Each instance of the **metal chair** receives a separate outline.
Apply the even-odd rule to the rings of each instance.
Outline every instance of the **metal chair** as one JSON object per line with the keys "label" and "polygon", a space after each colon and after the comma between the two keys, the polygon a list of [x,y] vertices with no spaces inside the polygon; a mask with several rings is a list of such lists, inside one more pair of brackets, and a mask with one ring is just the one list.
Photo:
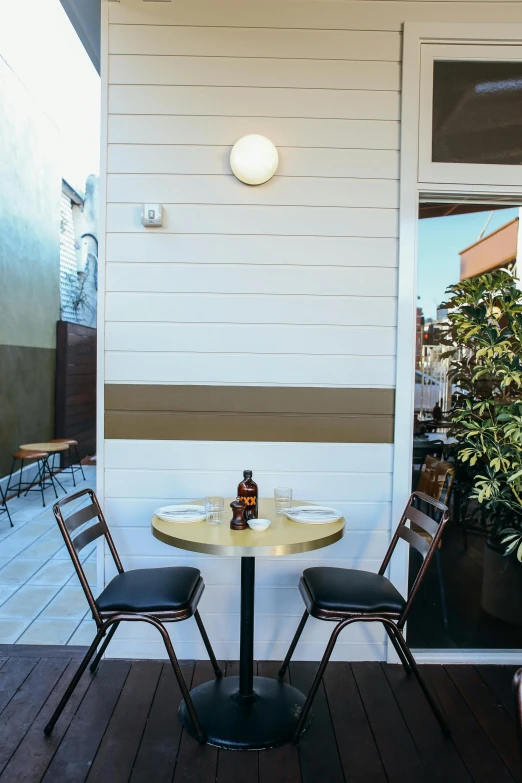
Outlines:
{"label": "metal chair", "polygon": [[[455,475],[455,467],[450,463],[427,455],[415,491],[425,494],[449,507],[451,494]],[[444,626],[448,628],[448,617],[446,595],[440,551],[442,542],[440,541],[434,556],[435,565],[437,570],[437,575],[441,608]],[[438,522],[442,513],[434,508],[424,508],[422,502],[416,502],[417,507],[424,511]],[[425,531],[418,529],[418,533],[425,538],[430,536]]]}
{"label": "metal chair", "polygon": [[[332,621],[337,623],[332,633],[299,719],[294,736],[296,742],[306,724],[307,716],[340,632],[353,622],[380,622],[384,627],[407,673],[413,672],[431,707],[444,733],[449,734],[449,729],[441,709],[423,679],[402,632],[405,623],[424,576],[438,545],[449,514],[446,506],[422,493],[414,492],[411,496],[377,574],[360,570],[325,567],[308,568],[304,571],[299,586],[306,608],[279,673],[279,678],[283,678],[309,615],[321,620]],[[400,538],[421,553],[423,561],[406,600],[384,575]],[[415,507],[418,500],[441,511],[441,518],[438,522]],[[411,522],[430,535],[431,543],[411,529]]]}
{"label": "metal chair", "polygon": [[69,464],[64,467],[63,460],[63,454],[60,454],[62,471],[65,472],[70,471],[73,481],[73,485],[76,486],[75,473],[79,471],[81,472],[83,480],[85,481],[85,476],[78,449],[78,444],[77,440],[65,438],[56,438],[49,442],[54,443],[64,443],[68,445],[68,458]]}
{"label": "metal chair", "polygon": [[[165,646],[199,742],[204,742],[205,738],[184,679],[168,633],[163,623],[181,621],[194,616],[217,678],[223,676],[221,672],[197,608],[204,589],[204,582],[198,569],[186,567],[155,568],[124,571],[116,549],[95,493],[90,489],[85,489],[61,500],[53,506],[53,511],[87,600],[97,627],[96,635],[70,684],[44,730],[45,734],[49,735],[97,648],[102,643],[90,667],[91,672],[95,671],[120,622],[146,622],[154,626],[162,636]],[[103,536],[106,541],[118,573],[95,600],[78,555],[84,547]],[[90,498],[90,504],[64,518],[61,509],[71,502],[83,498]]]}

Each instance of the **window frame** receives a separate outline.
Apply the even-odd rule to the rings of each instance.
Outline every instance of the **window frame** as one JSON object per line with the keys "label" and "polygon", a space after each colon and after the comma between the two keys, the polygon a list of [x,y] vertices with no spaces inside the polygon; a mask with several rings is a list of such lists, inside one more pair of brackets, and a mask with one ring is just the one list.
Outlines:
{"label": "window frame", "polygon": [[508,165],[474,163],[432,162],[433,83],[434,61],[458,61],[499,62],[513,60],[522,62],[522,45],[511,42],[500,45],[496,43],[442,43],[426,42],[421,44],[420,61],[419,120],[419,162],[419,178],[421,182],[436,184],[489,185],[509,185],[522,187],[522,164],[512,164]]}

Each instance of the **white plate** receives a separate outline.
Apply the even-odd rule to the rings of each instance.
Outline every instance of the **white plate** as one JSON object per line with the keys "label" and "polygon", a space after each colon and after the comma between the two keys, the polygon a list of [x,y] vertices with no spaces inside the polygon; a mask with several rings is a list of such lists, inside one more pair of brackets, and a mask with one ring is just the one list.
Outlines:
{"label": "white plate", "polygon": [[163,521],[181,523],[186,523],[202,521],[206,519],[205,507],[201,505],[172,505],[170,506],[162,507],[155,510],[155,515]]}
{"label": "white plate", "polygon": [[341,518],[342,514],[335,508],[319,506],[297,506],[283,510],[287,517],[291,520],[305,524],[326,524],[334,522]]}

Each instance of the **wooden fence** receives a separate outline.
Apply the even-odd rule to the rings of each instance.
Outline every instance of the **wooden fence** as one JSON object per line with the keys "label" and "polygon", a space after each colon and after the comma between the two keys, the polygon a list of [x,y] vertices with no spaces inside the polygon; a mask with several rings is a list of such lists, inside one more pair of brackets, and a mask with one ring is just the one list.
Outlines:
{"label": "wooden fence", "polygon": [[81,458],[96,454],[96,343],[97,333],[96,329],[64,321],[57,321],[56,405],[55,414],[55,427],[56,437],[72,438],[78,441],[78,447]]}

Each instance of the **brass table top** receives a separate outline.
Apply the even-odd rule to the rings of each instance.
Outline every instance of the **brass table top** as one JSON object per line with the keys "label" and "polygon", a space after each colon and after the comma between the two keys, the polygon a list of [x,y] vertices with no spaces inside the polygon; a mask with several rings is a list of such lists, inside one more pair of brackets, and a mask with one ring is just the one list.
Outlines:
{"label": "brass table top", "polygon": [[[151,521],[152,532],[154,537],[169,545],[182,549],[208,554],[239,557],[279,556],[311,551],[325,547],[341,539],[344,533],[345,521],[342,517],[335,522],[316,525],[294,522],[284,515],[276,513],[273,499],[259,498],[258,518],[270,519],[272,523],[266,531],[256,531],[249,529],[242,531],[231,530],[229,524],[232,514],[229,504],[233,499],[225,499],[225,507],[222,524],[212,525],[205,521],[192,523],[164,522],[154,515]],[[296,500],[293,505],[314,505]],[[203,499],[190,502],[204,504]]]}
{"label": "brass table top", "polygon": [[25,444],[18,447],[22,450],[27,451],[44,451],[49,453],[62,451],[67,449],[70,447],[66,444],[62,443],[42,442],[37,443]]}

